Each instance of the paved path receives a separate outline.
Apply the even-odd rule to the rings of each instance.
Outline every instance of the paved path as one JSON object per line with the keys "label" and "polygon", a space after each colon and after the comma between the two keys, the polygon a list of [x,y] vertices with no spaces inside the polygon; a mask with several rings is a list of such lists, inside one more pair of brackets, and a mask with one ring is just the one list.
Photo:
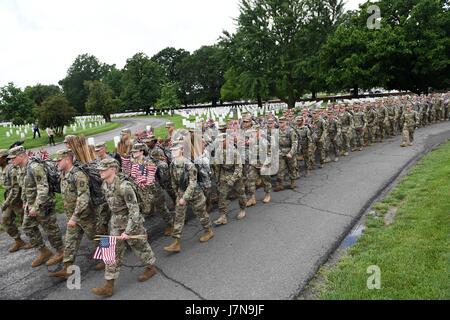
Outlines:
{"label": "paved path", "polygon": [[[145,118],[124,118],[122,119],[114,119],[114,122],[120,122],[121,126],[113,130],[105,132],[95,135],[89,137],[94,137],[96,142],[106,142],[114,139],[115,136],[119,136],[122,129],[127,128],[131,129],[132,132],[136,132],[138,129],[145,130],[148,125],[152,126],[154,128],[161,126],[167,121],[163,119]],[[42,146],[51,154],[52,154],[64,148],[64,143],[60,143],[55,146],[50,147],[48,146]],[[33,151],[38,151],[43,147],[33,148]]]}
{"label": "paved path", "polygon": [[[446,122],[418,130],[415,146],[404,149],[399,147],[400,141],[399,137],[350,155],[339,162],[327,165],[324,169],[315,171],[310,177],[300,180],[298,191],[289,190],[273,194],[273,203],[265,206],[260,201],[257,206],[249,209],[247,218],[242,221],[234,220],[238,210],[236,200],[232,205],[231,221],[228,225],[215,229],[216,235],[209,244],[201,244],[198,240],[202,229],[194,218],[187,223],[183,237],[181,254],[173,255],[165,253],[162,248],[169,243],[170,239],[161,237],[162,226],[158,217],[148,219],[152,246],[157,256],[157,265],[160,272],[146,283],[137,283],[137,277],[144,270],[131,251],[127,254],[121,276],[117,283],[114,299],[287,299],[295,297],[318,268],[339,244],[371,202],[376,197],[409,165],[435,145],[450,138],[450,123]],[[11,242],[4,233],[0,237],[0,298],[21,299],[98,299],[90,293],[90,289],[103,283],[103,273],[93,271],[94,262],[88,258],[94,248],[86,241],[76,261],[82,271],[82,290],[68,290],[63,281],[47,278],[47,266],[32,270],[29,266],[34,256],[29,250],[7,255],[6,251]],[[263,199],[260,190],[257,199]],[[218,214],[214,212],[211,217],[216,218]]]}

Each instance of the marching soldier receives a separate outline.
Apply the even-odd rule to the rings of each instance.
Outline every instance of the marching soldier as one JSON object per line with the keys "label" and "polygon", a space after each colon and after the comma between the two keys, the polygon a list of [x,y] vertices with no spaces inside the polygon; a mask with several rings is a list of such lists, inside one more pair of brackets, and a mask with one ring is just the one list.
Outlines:
{"label": "marching soldier", "polygon": [[315,152],[314,145],[312,138],[312,130],[306,125],[303,117],[300,116],[296,118],[296,127],[299,143],[298,150],[300,151],[297,160],[298,158],[299,162],[302,157],[305,164],[305,176],[308,176],[310,172],[314,167],[314,156]]}
{"label": "marching soldier", "polygon": [[[73,154],[68,150],[62,150],[57,152],[56,158],[53,160],[57,163],[58,168],[61,172],[61,194],[65,213],[68,219],[65,239],[64,254],[63,262],[64,266],[61,270],[50,274],[51,277],[58,277],[66,279],[72,274],[68,272],[68,268],[74,263],[76,254],[80,245],[84,233],[89,240],[94,240],[96,233],[96,227],[95,210],[90,198],[89,181],[89,177],[84,173],[76,168],[73,163]],[[105,265],[101,263],[95,267],[98,271],[104,269]]]}
{"label": "marching soldier", "polygon": [[209,216],[206,210],[206,198],[197,181],[197,168],[189,159],[185,158],[183,153],[184,149],[182,142],[177,142],[172,145],[173,162],[170,167],[170,173],[172,185],[177,194],[176,203],[174,225],[172,235],[174,242],[170,245],[164,248],[165,251],[179,253],[181,249],[180,241],[183,228],[185,223],[186,217],[187,206],[190,205],[194,213],[199,219],[204,231],[204,233],[200,239],[200,242],[208,242],[214,235],[211,225]]}
{"label": "marching soldier", "polygon": [[342,131],[341,124],[338,118],[334,115],[333,111],[328,111],[328,135],[335,154],[334,162],[338,162],[341,155],[341,139]]}
{"label": "marching soldier", "polygon": [[403,126],[402,137],[402,142],[401,147],[406,147],[407,145],[412,146],[414,139],[414,132],[417,127],[418,127],[419,123],[419,117],[416,111],[413,111],[411,106],[407,106],[407,110],[403,115],[401,120],[402,128]]}
{"label": "marching soldier", "polygon": [[21,249],[30,249],[32,248],[31,244],[24,242],[21,238],[19,229],[15,222],[17,218],[22,222],[24,213],[23,210],[23,204],[21,198],[21,188],[19,184],[19,178],[20,172],[19,168],[9,164],[7,158],[8,154],[8,150],[2,149],[4,150],[0,150],[0,177],[1,181],[0,184],[4,186],[5,190],[5,199],[2,205],[2,223],[5,228],[7,233],[15,242],[9,249],[10,254]]}
{"label": "marching soldier", "polygon": [[[46,262],[47,267],[60,263],[63,259],[63,244],[60,229],[56,219],[54,194],[50,190],[46,172],[43,164],[30,160],[23,147],[19,146],[10,150],[8,158],[11,159],[13,165],[18,166],[23,169],[22,196],[22,200],[24,204],[24,213],[23,230],[29,238],[32,246],[38,249],[40,253],[31,265],[33,268],[41,265]],[[57,253],[53,254],[46,246],[44,242],[39,227],[40,225],[47,234],[50,244],[56,249]]]}
{"label": "marching soldier", "polygon": [[[144,156],[144,152],[146,151],[146,145],[142,144],[135,144],[131,151],[133,159],[132,162],[132,167],[136,168],[132,170],[131,176],[135,181],[138,186],[140,181],[136,181],[138,171],[145,176],[146,174],[149,183],[144,186],[142,186],[138,189],[143,203],[142,204],[146,210],[141,214],[149,214],[154,207],[155,211],[156,212],[160,213],[167,226],[164,232],[165,236],[170,236],[173,231],[173,218],[167,207],[162,187],[156,179],[157,164],[150,159]],[[148,170],[149,167],[155,170],[152,172]],[[149,180],[148,175],[152,175]]]}
{"label": "marching soldier", "polygon": [[118,279],[120,270],[126,249],[125,242],[131,247],[133,251],[139,258],[142,263],[146,265],[146,268],[142,275],[138,277],[139,282],[144,282],[151,278],[157,271],[154,265],[156,260],[154,253],[147,239],[130,239],[130,236],[147,235],[144,225],[144,219],[140,212],[136,195],[130,181],[125,180],[121,180],[117,174],[119,167],[116,161],[112,159],[106,159],[101,161],[99,168],[103,182],[102,188],[112,213],[110,235],[118,237],[115,249],[115,262],[111,264],[106,264],[105,275],[106,283],[101,287],[90,290],[96,295],[109,297],[113,295],[115,280]]}
{"label": "marching soldier", "polygon": [[325,162],[327,151],[327,147],[326,143],[328,134],[328,129],[325,120],[321,116],[318,110],[313,111],[313,136],[315,139],[315,144],[319,154],[319,159],[320,163],[319,168],[323,168]]}
{"label": "marching soldier", "polygon": [[353,133],[354,124],[353,119],[353,115],[349,112],[350,110],[348,106],[346,107],[341,107],[340,112],[340,120],[342,127],[342,133],[343,143],[342,145],[344,153],[343,154],[344,156],[348,156],[351,148],[351,144]]}
{"label": "marching soldier", "polygon": [[[233,188],[239,199],[240,212],[237,217],[238,220],[245,218],[247,201],[245,191],[245,187],[243,179],[243,172],[241,156],[232,143],[229,146],[226,138],[228,134],[220,134],[216,139],[217,143],[217,147],[215,151],[215,156],[213,160],[213,169],[217,183],[217,187],[219,195],[219,211],[220,217],[213,223],[216,225],[225,225],[229,222],[227,218],[228,212],[228,197]],[[227,156],[227,148],[230,147],[229,156]]]}
{"label": "marching soldier", "polygon": [[367,122],[365,116],[364,112],[362,112],[358,106],[354,106],[354,147],[351,151],[357,151],[357,150],[361,151],[363,150],[364,138],[364,134],[366,127]]}
{"label": "marching soldier", "polygon": [[371,145],[375,142],[376,134],[376,128],[378,120],[377,118],[377,114],[373,107],[374,106],[368,105],[366,109],[367,129],[367,145]]}
{"label": "marching soldier", "polygon": [[298,147],[298,138],[295,130],[288,126],[286,117],[280,117],[279,120],[279,171],[277,175],[277,184],[273,191],[278,192],[284,190],[284,184],[285,170],[288,169],[288,174],[290,178],[290,188],[295,190],[296,186],[297,172],[296,154]]}

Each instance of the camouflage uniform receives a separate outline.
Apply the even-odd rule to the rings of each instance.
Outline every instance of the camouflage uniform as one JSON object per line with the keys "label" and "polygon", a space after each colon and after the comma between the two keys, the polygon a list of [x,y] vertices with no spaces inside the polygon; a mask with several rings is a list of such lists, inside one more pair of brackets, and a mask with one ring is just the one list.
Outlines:
{"label": "camouflage uniform", "polygon": [[61,181],[61,194],[64,206],[65,213],[68,220],[74,220],[77,224],[73,227],[67,227],[66,231],[63,263],[73,263],[75,260],[75,255],[80,245],[84,233],[90,240],[94,240],[96,233],[95,209],[94,208],[90,198],[89,179],[87,175],[74,166],[69,172],[62,174]]}
{"label": "camouflage uniform", "polygon": [[383,142],[386,134],[386,128],[388,120],[387,117],[387,112],[386,108],[382,105],[381,106],[377,108],[377,135],[379,139],[380,142]]}
{"label": "camouflage uniform", "polygon": [[24,213],[23,208],[23,204],[21,198],[21,188],[19,184],[19,180],[20,170],[18,167],[14,167],[12,164],[8,164],[4,169],[0,168],[1,185],[3,185],[5,189],[5,200],[2,206],[2,224],[5,226],[7,234],[14,239],[20,239],[20,233],[15,221],[17,217],[22,222]]}
{"label": "camouflage uniform", "polygon": [[347,155],[350,150],[353,133],[353,129],[354,125],[353,120],[353,115],[347,111],[343,111],[345,112],[341,114],[340,119],[342,127],[342,139],[343,137],[342,146],[343,150]]}
{"label": "camouflage uniform", "polygon": [[[129,235],[148,235],[144,226],[144,218],[140,213],[136,195],[130,182],[128,181],[121,181],[117,175],[110,185],[106,182],[103,183],[102,188],[112,213],[111,220],[111,228],[110,235],[115,236],[119,236],[123,233]],[[114,264],[106,265],[105,280],[114,280],[118,278],[126,248],[125,244],[128,243],[132,250],[145,265],[150,266],[154,265],[156,258],[147,240],[130,240],[125,241],[117,240],[116,245],[116,259]]]}
{"label": "camouflage uniform", "polygon": [[363,146],[364,142],[364,133],[366,126],[367,121],[366,120],[365,115],[363,112],[359,111],[354,114],[354,133],[355,131],[354,138],[354,148],[358,148],[361,150]]}
{"label": "camouflage uniform", "polygon": [[[60,228],[57,222],[55,210],[55,201],[54,194],[50,192],[46,173],[43,164],[29,161],[23,171],[22,200],[26,206],[24,214],[23,229],[27,236],[28,236],[33,247],[40,249],[46,246],[45,245],[39,228],[39,224],[47,234],[50,244],[58,251],[63,250],[63,245]],[[36,212],[38,216],[32,217],[27,214],[32,210]]]}
{"label": "camouflage uniform", "polygon": [[341,155],[341,147],[342,127],[340,121],[336,118],[331,118],[333,119],[329,119],[328,134],[330,141],[330,143],[334,150],[335,154],[335,159],[338,159]]}
{"label": "camouflage uniform", "polygon": [[312,130],[305,124],[300,127],[296,128],[298,139],[298,148],[299,152],[297,160],[303,158],[305,165],[306,171],[312,170],[315,164],[314,157],[315,152],[314,145],[312,138]]}
{"label": "camouflage uniform", "polygon": [[[174,228],[172,235],[173,238],[180,240],[186,217],[187,206],[190,205],[194,214],[198,217],[203,228],[207,231],[211,226],[209,216],[206,210],[206,198],[203,192],[197,182],[197,170],[195,165],[188,158],[174,159],[170,167],[170,173],[172,186],[177,194],[175,211]],[[186,205],[182,206],[179,205],[180,198],[186,200]]]}
{"label": "camouflage uniform", "polygon": [[367,137],[367,144],[371,145],[375,142],[376,136],[376,129],[378,121],[377,112],[371,107],[367,110],[366,114],[367,124],[367,131],[366,129]]}
{"label": "camouflage uniform", "polygon": [[[228,197],[229,193],[233,190],[235,191],[239,199],[239,205],[241,210],[245,210],[247,201],[247,198],[245,192],[245,185],[243,179],[243,168],[240,153],[236,150],[234,150],[232,157],[229,162],[233,162],[228,164],[227,159],[226,150],[220,150],[220,147],[216,152],[216,157],[218,152],[222,152],[223,159],[219,159],[215,158],[212,166],[217,183],[217,187],[219,195],[219,211],[220,215],[227,215],[229,202]],[[215,162],[219,160],[219,163]]]}
{"label": "camouflage uniform", "polygon": [[[266,168],[270,163],[271,158],[270,149],[270,145],[267,139],[257,139],[255,129],[254,136],[252,136],[254,142],[249,144],[246,157],[247,175],[247,193],[250,197],[256,194],[256,187],[258,178],[261,179],[264,189],[266,194],[271,192],[272,190],[271,178],[270,174],[264,174],[264,169],[262,172],[263,167]],[[265,159],[260,159],[260,155],[261,151],[264,155]]]}
{"label": "camouflage uniform", "polygon": [[313,128],[315,140],[316,148],[317,149],[319,153],[320,164],[322,167],[324,163],[327,156],[327,148],[326,143],[328,135],[328,130],[327,125],[325,120],[320,117],[314,120],[313,121]]}
{"label": "camouflage uniform", "polygon": [[[279,129],[279,170],[277,176],[277,189],[284,183],[285,172],[287,168],[288,174],[291,181],[296,180],[298,176],[297,171],[297,162],[296,155],[298,148],[298,137],[296,131],[292,128],[287,125],[285,130]],[[278,120],[283,121],[283,117]],[[288,159],[287,155],[292,156]]]}
{"label": "camouflage uniform", "polygon": [[411,145],[413,145],[412,144],[414,140],[414,132],[419,123],[419,117],[416,111],[412,111],[410,112],[406,111],[403,115],[401,120],[402,126],[403,124],[402,139],[402,146]]}

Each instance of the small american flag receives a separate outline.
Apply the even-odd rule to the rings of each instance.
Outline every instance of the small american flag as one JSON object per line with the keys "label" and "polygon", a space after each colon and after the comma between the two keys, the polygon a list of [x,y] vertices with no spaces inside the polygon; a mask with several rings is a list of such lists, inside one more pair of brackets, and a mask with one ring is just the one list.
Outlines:
{"label": "small american flag", "polygon": [[131,161],[129,157],[125,157],[121,156],[122,168],[123,172],[127,175],[131,175],[131,169],[132,165]]}
{"label": "small american flag", "polygon": [[116,241],[116,237],[108,236],[110,237],[102,237],[99,244],[94,254],[94,259],[98,260],[102,260],[106,263],[104,264],[110,265],[115,263],[115,253]]}
{"label": "small american flag", "polygon": [[143,189],[147,186],[153,185],[155,182],[155,176],[157,169],[157,167],[152,165],[147,165],[135,163],[132,166],[131,172],[131,176],[139,188]]}

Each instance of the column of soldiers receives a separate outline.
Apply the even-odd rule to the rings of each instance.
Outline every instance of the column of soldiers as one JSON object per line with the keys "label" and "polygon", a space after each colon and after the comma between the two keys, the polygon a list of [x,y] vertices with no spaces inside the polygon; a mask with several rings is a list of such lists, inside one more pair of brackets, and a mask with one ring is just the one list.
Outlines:
{"label": "column of soldiers", "polygon": [[[22,146],[0,151],[0,179],[6,190],[2,210],[2,222],[14,243],[9,252],[33,248],[39,251],[31,265],[37,267],[43,264],[50,266],[63,263],[63,267],[49,276],[67,279],[70,275],[69,268],[74,262],[84,234],[92,242],[93,249],[98,245],[94,235],[112,235],[118,238],[115,264],[97,264],[94,269],[105,272],[105,285],[91,290],[95,295],[112,296],[127,244],[147,267],[138,281],[146,281],[156,273],[154,252],[147,240],[129,238],[138,235],[148,235],[144,225],[145,217],[153,213],[160,213],[165,223],[164,235],[174,239],[164,250],[171,253],[181,252],[181,240],[188,206],[192,209],[204,231],[199,240],[206,243],[214,237],[213,224],[219,226],[228,224],[230,198],[239,200],[238,221],[246,218],[246,208],[257,204],[256,191],[259,186],[264,188],[264,204],[270,204],[273,180],[275,193],[284,190],[286,174],[289,179],[289,188],[295,189],[302,170],[307,175],[317,167],[322,168],[327,162],[335,161],[372,144],[401,133],[403,147],[413,145],[415,129],[436,122],[449,120],[449,94],[426,96],[408,96],[380,99],[374,102],[331,104],[325,109],[309,110],[288,110],[278,118],[271,114],[257,118],[245,113],[241,120],[219,124],[217,136],[212,121],[201,124],[202,140],[193,157],[190,149],[193,145],[187,131],[177,132],[173,123],[167,123],[168,139],[160,141],[153,135],[133,140],[129,130],[122,130],[123,146],[118,155],[109,155],[103,142],[95,146],[97,158],[92,164],[99,171],[103,201],[94,203],[90,177],[78,167],[74,154],[69,148],[58,152],[55,159],[61,178],[61,192],[67,223],[64,242],[56,217],[55,206],[55,194],[49,183],[45,165],[30,158]],[[215,190],[217,194],[219,217],[212,222],[207,203],[212,201]],[[279,170],[271,172],[274,156],[278,157]],[[53,250],[46,245],[40,227],[44,231]],[[19,225],[30,241],[22,241]],[[274,144],[278,144],[278,154],[272,152]],[[237,134],[238,129],[242,129],[243,136]],[[270,156],[262,159],[261,152]]]}

